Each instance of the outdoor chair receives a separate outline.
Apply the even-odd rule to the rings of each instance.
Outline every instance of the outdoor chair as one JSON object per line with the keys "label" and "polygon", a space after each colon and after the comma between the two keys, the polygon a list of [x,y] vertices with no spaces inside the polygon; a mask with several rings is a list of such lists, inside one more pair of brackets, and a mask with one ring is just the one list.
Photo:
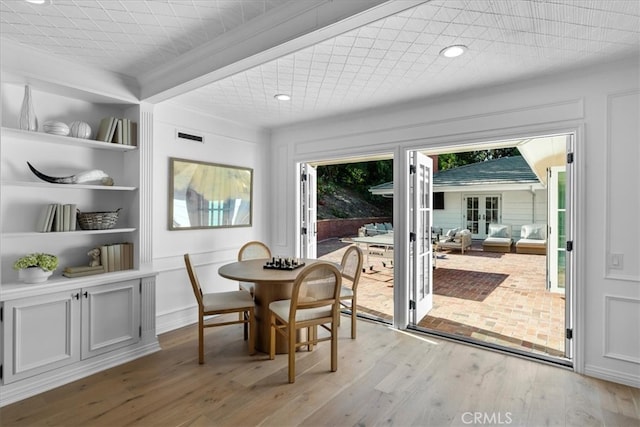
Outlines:
{"label": "outdoor chair", "polygon": [[[288,377],[289,383],[295,383],[295,371],[296,351],[298,347],[306,346],[311,350],[312,346],[323,341],[331,341],[331,371],[336,372],[338,360],[337,352],[338,340],[339,299],[341,284],[341,274],[337,267],[331,263],[324,261],[320,261],[304,267],[297,277],[293,285],[291,299],[275,301],[269,304],[270,316],[270,347],[269,356],[272,361],[275,357],[276,333],[280,334],[286,338],[288,345]],[[329,336],[319,337],[316,331],[318,325],[329,332]],[[306,340],[301,337],[299,342],[296,333],[300,329],[307,329]]]}
{"label": "outdoor chair", "polygon": [[492,252],[502,252],[507,253],[511,251],[512,239],[511,225],[491,223],[493,224],[489,224],[488,237],[483,242],[483,251]]}
{"label": "outdoor chair", "polygon": [[515,245],[516,249],[516,253],[523,254],[533,254],[546,255],[547,243],[547,228],[546,224],[528,224],[521,227],[520,238]]}
{"label": "outdoor chair", "polygon": [[[344,252],[341,262],[343,283],[341,287],[340,298],[340,305],[351,309],[351,338],[356,339],[356,317],[357,288],[362,270],[363,260],[363,252],[357,245],[352,245]],[[347,286],[344,279],[349,283]],[[345,303],[349,300],[350,304]]]}
{"label": "outdoor chair", "polygon": [[460,229],[456,228],[450,230],[443,236],[437,241],[436,248],[439,251],[443,249],[452,250],[460,250],[463,255],[465,250],[471,247],[472,243],[471,232],[467,229]]}
{"label": "outdoor chair", "polygon": [[[198,304],[198,321],[199,363],[204,364],[204,328],[222,326],[241,323],[248,324],[250,329],[248,338],[249,354],[255,354],[255,347],[256,327],[254,309],[254,303],[253,299],[249,293],[243,290],[214,293],[203,293],[195,270],[188,254],[184,254],[184,260],[194,294]],[[210,321],[205,322],[205,316],[227,314],[230,313],[240,313],[241,316],[239,320],[222,322]],[[245,333],[245,341],[247,337]]]}

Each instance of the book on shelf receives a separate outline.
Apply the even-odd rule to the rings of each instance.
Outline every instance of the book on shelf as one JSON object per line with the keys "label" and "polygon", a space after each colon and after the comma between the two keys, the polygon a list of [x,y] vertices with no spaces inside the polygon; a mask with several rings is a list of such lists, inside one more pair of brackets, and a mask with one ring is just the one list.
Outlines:
{"label": "book on shelf", "polygon": [[70,231],[76,231],[77,229],[77,204],[73,203],[69,204],[70,208]]}
{"label": "book on shelf", "polygon": [[50,223],[53,213],[54,204],[50,204],[45,206],[44,206],[42,210],[38,219],[36,227],[36,231],[41,232],[45,232],[49,231]]}
{"label": "book on shelf", "polygon": [[101,120],[96,138],[96,140],[106,142],[110,142],[110,138],[112,133],[112,128],[116,117],[106,117]]}
{"label": "book on shelf", "polygon": [[68,271],[65,269],[62,274],[66,277],[71,278],[77,277],[81,277],[98,274],[101,274],[105,272],[103,266],[99,266],[99,268],[90,270],[79,271],[75,272]]}
{"label": "book on shelf", "polygon": [[105,267],[105,271],[109,272],[133,269],[133,244],[129,242],[122,242],[124,243],[119,243],[103,245],[100,248],[100,262]]}
{"label": "book on shelf", "polygon": [[116,125],[116,129],[112,140],[113,143],[122,144],[123,144],[123,119],[117,119]]}
{"label": "book on shelf", "polygon": [[105,142],[136,146],[137,144],[137,123],[127,118],[106,117],[101,120],[96,138],[96,140]]}
{"label": "book on shelf", "polygon": [[63,272],[72,273],[77,273],[91,271],[104,271],[104,267],[101,265],[97,265],[99,266],[78,266],[66,267]]}
{"label": "book on shelf", "polygon": [[63,227],[62,231],[70,231],[70,206],[69,204],[65,204],[64,206],[63,204]]}
{"label": "book on shelf", "polygon": [[52,231],[59,232],[63,231],[63,205],[58,203],[57,205],[56,203],[56,214],[54,224],[54,230]]}
{"label": "book on shelf", "polygon": [[36,231],[41,232],[77,231],[77,220],[76,218],[77,204],[62,204],[54,203],[43,206],[43,207],[36,226]]}
{"label": "book on shelf", "polygon": [[133,146],[137,146],[137,122],[130,122],[130,136],[129,145]]}

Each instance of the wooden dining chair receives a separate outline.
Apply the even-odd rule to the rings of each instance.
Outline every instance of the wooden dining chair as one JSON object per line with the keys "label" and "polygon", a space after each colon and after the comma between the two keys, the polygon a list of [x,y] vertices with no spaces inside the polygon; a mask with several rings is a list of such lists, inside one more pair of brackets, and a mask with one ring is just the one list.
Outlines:
{"label": "wooden dining chair", "polygon": [[[295,371],[296,349],[303,346],[311,346],[323,341],[331,341],[331,371],[336,372],[338,360],[337,354],[338,338],[337,328],[339,313],[339,297],[342,277],[340,271],[331,263],[324,261],[320,261],[304,267],[297,277],[293,285],[291,299],[275,301],[269,304],[270,314],[270,348],[269,357],[273,360],[275,356],[276,334],[280,334],[286,338],[288,345],[288,377],[289,383],[295,383]],[[328,336],[318,337],[315,329],[319,326],[330,332]],[[306,339],[298,341],[298,332],[301,328],[307,330]]]}
{"label": "wooden dining chair", "polygon": [[[244,244],[240,249],[238,253],[237,260],[240,261],[255,259],[269,259],[272,257],[270,248],[265,243],[258,241],[251,241]],[[254,284],[250,282],[239,282],[239,289],[248,291],[253,296],[255,292]]]}
{"label": "wooden dining chair", "polygon": [[[351,338],[356,339],[356,325],[357,289],[362,269],[364,255],[362,250],[357,245],[351,245],[344,253],[341,261],[343,282],[342,283],[340,295],[340,305],[351,309]],[[348,304],[346,301],[350,301]]]}
{"label": "wooden dining chair", "polygon": [[[184,254],[185,263],[194,294],[198,304],[198,329],[199,351],[199,363],[204,364],[204,328],[222,326],[243,323],[249,326],[248,338],[246,335],[244,340],[248,339],[249,354],[255,354],[256,324],[253,299],[249,293],[243,290],[213,293],[203,293],[197,276],[188,254]],[[220,322],[210,321],[205,322],[205,316],[227,314],[230,313],[240,313],[240,320]]]}

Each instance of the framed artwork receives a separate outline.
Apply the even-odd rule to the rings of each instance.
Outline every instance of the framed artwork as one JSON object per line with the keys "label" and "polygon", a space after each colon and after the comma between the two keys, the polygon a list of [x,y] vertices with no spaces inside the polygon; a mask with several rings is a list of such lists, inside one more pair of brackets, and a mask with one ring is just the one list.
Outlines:
{"label": "framed artwork", "polygon": [[253,170],[248,168],[210,163],[199,161],[175,158],[170,158],[169,213],[169,230],[176,230],[239,227],[247,227],[252,225],[252,196]]}

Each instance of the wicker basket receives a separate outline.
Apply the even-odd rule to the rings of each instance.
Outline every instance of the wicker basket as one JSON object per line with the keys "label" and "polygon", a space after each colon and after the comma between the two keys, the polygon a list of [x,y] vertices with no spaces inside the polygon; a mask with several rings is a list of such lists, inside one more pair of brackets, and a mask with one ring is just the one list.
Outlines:
{"label": "wicker basket", "polygon": [[83,213],[78,210],[77,215],[77,221],[81,229],[86,230],[104,230],[113,228],[117,221],[120,208],[112,212],[89,212]]}

